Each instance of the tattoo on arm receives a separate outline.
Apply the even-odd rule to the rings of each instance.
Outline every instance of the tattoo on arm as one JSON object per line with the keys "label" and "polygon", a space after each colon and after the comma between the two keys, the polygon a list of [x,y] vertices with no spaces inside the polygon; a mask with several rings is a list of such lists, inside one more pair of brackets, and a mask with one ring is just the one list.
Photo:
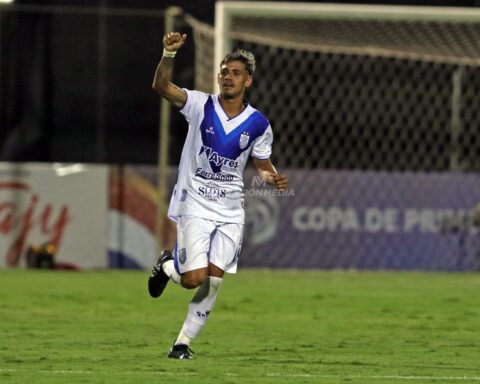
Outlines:
{"label": "tattoo on arm", "polygon": [[171,82],[172,78],[173,66],[173,58],[164,56],[159,63],[155,72],[152,88],[163,97],[172,103],[175,107],[181,108],[185,105],[186,99],[186,93],[179,87]]}

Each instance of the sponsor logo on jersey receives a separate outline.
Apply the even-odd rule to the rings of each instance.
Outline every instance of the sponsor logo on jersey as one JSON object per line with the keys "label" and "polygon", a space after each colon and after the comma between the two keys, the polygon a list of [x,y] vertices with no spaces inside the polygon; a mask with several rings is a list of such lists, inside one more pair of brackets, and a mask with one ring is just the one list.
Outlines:
{"label": "sponsor logo on jersey", "polygon": [[230,168],[237,168],[238,166],[238,162],[234,160],[227,157],[222,156],[217,152],[208,146],[202,145],[199,155],[203,153],[205,153],[210,163],[218,167],[226,166]]}
{"label": "sponsor logo on jersey", "polygon": [[243,149],[247,147],[250,139],[249,133],[246,131],[245,131],[240,135],[239,144],[240,148]]}
{"label": "sponsor logo on jersey", "polygon": [[213,134],[215,134],[214,128],[212,127],[210,127],[206,129],[206,133]]}
{"label": "sponsor logo on jersey", "polygon": [[202,168],[197,168],[195,175],[204,179],[211,180],[221,181],[225,181],[229,182],[233,180],[234,176],[232,175],[225,174],[221,173],[215,173],[209,172],[205,170]]}
{"label": "sponsor logo on jersey", "polygon": [[217,200],[220,198],[226,197],[227,191],[226,189],[220,188],[219,188],[218,184],[217,184],[213,182],[209,182],[206,186],[203,186],[199,187],[198,192],[199,194],[209,200]]}

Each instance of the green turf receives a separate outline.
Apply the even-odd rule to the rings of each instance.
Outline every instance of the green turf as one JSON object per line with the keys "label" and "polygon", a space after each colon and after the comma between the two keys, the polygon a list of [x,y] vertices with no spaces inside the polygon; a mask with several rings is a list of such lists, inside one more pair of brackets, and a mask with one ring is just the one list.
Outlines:
{"label": "green turf", "polygon": [[446,274],[270,271],[241,270],[238,275],[226,277],[215,309],[205,329],[191,347],[197,353],[193,361],[172,361],[165,356],[181,325],[192,292],[170,284],[160,299],[154,300],[148,297],[146,289],[147,272],[53,272],[0,270],[0,383],[333,383],[480,383],[480,274]]}

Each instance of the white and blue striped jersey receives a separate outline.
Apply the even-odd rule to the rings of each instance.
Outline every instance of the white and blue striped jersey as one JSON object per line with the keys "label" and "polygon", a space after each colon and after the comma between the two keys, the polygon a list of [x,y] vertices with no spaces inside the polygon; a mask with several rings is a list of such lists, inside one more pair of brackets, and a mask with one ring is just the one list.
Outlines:
{"label": "white and blue striped jersey", "polygon": [[218,95],[212,95],[197,91],[185,90],[187,94],[186,104],[180,111],[189,123],[189,128],[182,152],[177,180],[171,199],[168,214],[170,218],[176,221],[177,216],[189,215],[227,223],[244,223],[244,212],[243,205],[244,193],[243,172],[249,156],[261,159],[268,159],[271,154],[273,135],[269,121],[258,111],[249,105],[237,116],[230,119],[222,109]]}

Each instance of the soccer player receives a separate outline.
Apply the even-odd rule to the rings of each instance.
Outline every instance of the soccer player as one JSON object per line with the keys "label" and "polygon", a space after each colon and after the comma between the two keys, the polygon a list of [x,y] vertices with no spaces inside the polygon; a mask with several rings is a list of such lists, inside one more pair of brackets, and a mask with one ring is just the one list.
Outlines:
{"label": "soccer player", "polygon": [[174,57],[186,41],[187,36],[173,31],[163,37],[163,56],[155,71],[152,88],[181,111],[190,125],[182,152],[177,181],[171,199],[168,214],[177,224],[177,243],[173,252],[165,251],[161,254],[149,278],[148,286],[151,297],[160,297],[169,279],[187,289],[198,288],[188,307],[188,312],[180,332],[167,357],[179,359],[192,359],[190,343],[199,333],[205,324],[214,305],[225,272],[235,273],[242,242],[244,218],[243,197],[243,172],[249,156],[253,157],[254,164],[263,180],[281,190],[286,190],[288,182],[286,177],[277,173],[270,160],[273,136],[271,127],[267,119],[244,100],[245,90],[252,85],[255,68],[255,59],[252,53],[242,50],[227,54],[220,64],[220,71],[218,75],[219,95],[213,95],[193,90],[182,89],[171,82]]}

